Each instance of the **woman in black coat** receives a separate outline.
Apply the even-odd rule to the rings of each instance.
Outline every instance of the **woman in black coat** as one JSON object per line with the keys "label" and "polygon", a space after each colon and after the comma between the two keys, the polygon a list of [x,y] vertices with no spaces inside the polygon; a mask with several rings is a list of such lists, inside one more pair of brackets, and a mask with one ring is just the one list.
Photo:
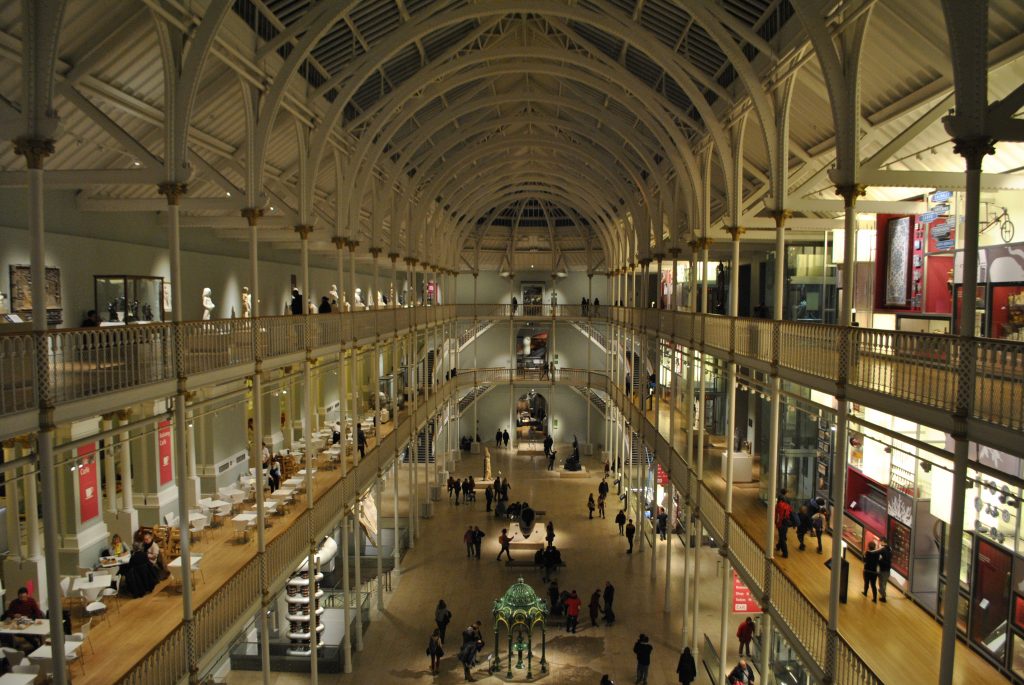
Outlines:
{"label": "woman in black coat", "polygon": [[688,647],[685,648],[680,656],[676,671],[681,685],[690,685],[695,679],[697,674],[695,661]]}

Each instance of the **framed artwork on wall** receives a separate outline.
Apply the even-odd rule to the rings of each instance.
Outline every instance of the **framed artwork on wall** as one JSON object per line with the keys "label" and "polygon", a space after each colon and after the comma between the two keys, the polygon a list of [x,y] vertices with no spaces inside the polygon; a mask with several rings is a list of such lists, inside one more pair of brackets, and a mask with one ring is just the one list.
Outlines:
{"label": "framed artwork on wall", "polygon": [[[27,265],[10,265],[9,269],[11,300],[11,312],[20,315],[24,319],[31,316],[32,309],[31,276],[31,268]],[[45,294],[47,314],[48,324],[62,324],[62,306],[60,269],[56,267],[45,267]]]}
{"label": "framed artwork on wall", "polygon": [[907,302],[908,279],[910,256],[910,217],[892,218],[888,223],[887,265],[885,291],[885,304],[892,306],[905,306]]}

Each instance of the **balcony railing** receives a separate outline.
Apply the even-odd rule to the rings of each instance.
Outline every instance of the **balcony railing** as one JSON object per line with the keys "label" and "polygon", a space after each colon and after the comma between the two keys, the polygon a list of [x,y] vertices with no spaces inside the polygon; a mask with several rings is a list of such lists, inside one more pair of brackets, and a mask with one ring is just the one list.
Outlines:
{"label": "balcony railing", "polygon": [[[889,331],[664,311],[590,306],[585,317],[580,305],[518,305],[515,316],[554,316],[595,321],[608,319],[624,325],[644,325],[680,343],[757,367],[777,362],[782,377],[799,382],[823,381],[823,388],[845,381],[847,387],[904,401],[906,417],[928,422],[914,412],[917,406],[952,415],[955,410],[960,366],[974,369],[971,419],[1016,431],[1024,428],[1024,343],[978,338],[966,345],[955,336]],[[31,410],[42,403],[55,405],[199,373],[228,369],[261,358],[265,360],[356,340],[372,340],[380,334],[431,324],[456,316],[510,317],[510,304],[462,304],[411,308],[384,308],[333,315],[268,317],[183,323],[177,328],[171,323],[47,331],[41,341],[26,333],[0,335],[0,416]],[[42,384],[37,378],[36,354],[47,356],[48,379]],[[849,346],[849,369],[840,369],[843,345]],[[960,365],[965,354],[974,361]]]}
{"label": "balcony railing", "polygon": [[[378,309],[334,315],[260,317],[255,319],[233,319],[54,330],[39,334],[30,333],[0,334],[0,417],[36,409],[41,402],[52,406],[193,375],[222,370],[253,362],[257,357],[265,360],[303,352],[306,348],[319,349],[357,340],[373,339],[380,333],[404,330],[414,318],[418,325],[441,322],[454,316],[454,306],[439,306],[410,309]],[[46,356],[47,382],[39,383],[37,354]]]}

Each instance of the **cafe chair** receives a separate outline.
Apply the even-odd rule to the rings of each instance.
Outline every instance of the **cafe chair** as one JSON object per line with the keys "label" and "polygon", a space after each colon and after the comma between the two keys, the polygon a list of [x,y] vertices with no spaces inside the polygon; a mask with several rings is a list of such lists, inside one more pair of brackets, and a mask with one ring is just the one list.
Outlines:
{"label": "cafe chair", "polygon": [[18,649],[7,647],[0,647],[0,653],[7,662],[9,668],[13,669],[14,667],[27,662],[27,658],[24,652]]}
{"label": "cafe chair", "polygon": [[[122,579],[122,575],[119,574],[111,576],[111,582],[113,583],[113,587],[108,587],[103,589],[100,594],[101,597],[119,599],[120,587]],[[114,605],[119,614],[119,609],[120,601],[115,601]]]}
{"label": "cafe chair", "polygon": [[91,620],[92,617],[103,615],[107,612],[108,608],[106,604],[101,600],[97,599],[86,604],[84,609],[85,611],[85,615]]}
{"label": "cafe chair", "polygon": [[89,644],[90,650],[94,655],[95,653],[89,634],[91,627],[92,619],[88,618],[81,626],[79,631],[66,636],[65,640],[67,644],[77,643],[80,649],[85,643]]}
{"label": "cafe chair", "polygon": [[190,533],[190,540],[199,540],[202,538],[202,534],[206,527],[207,523],[207,518],[200,518],[191,524],[189,531]]}

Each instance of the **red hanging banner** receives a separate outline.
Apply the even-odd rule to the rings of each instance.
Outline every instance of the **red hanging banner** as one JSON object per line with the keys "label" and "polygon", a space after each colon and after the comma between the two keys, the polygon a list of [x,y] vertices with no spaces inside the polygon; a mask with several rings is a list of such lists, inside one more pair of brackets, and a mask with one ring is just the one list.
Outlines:
{"label": "red hanging banner", "polygon": [[171,423],[168,419],[158,424],[158,444],[159,466],[159,485],[165,485],[169,483],[173,480],[173,472],[171,456]]}
{"label": "red hanging banner", "polygon": [[95,456],[96,450],[95,443],[88,443],[77,447],[79,490],[80,512],[80,522],[84,523],[98,516],[99,510],[98,476]]}
{"label": "red hanging banner", "polygon": [[656,481],[658,485],[666,486],[669,482],[669,478],[668,474],[664,471],[660,465],[656,465]]}
{"label": "red hanging banner", "polygon": [[732,609],[733,613],[761,613],[761,608],[753,598],[750,589],[743,582],[740,578],[737,572],[733,569],[733,605]]}

